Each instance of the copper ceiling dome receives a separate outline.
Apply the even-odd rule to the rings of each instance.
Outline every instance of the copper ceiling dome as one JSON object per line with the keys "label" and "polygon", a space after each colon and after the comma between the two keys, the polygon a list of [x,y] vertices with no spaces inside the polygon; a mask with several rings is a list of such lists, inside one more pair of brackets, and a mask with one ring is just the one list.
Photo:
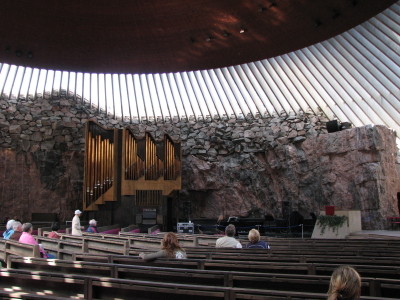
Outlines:
{"label": "copper ceiling dome", "polygon": [[152,0],[140,1],[130,0],[115,0],[111,1],[89,0],[82,1],[66,0],[51,1],[47,0],[30,1],[26,0],[2,0],[0,4],[0,61],[13,64],[41,68],[71,71],[115,73],[152,73],[175,72],[216,68],[235,65],[273,57],[299,49],[327,39],[343,32],[369,19],[397,1],[393,0],[259,0],[203,0],[199,1],[187,0],[183,1],[175,0],[166,1]]}

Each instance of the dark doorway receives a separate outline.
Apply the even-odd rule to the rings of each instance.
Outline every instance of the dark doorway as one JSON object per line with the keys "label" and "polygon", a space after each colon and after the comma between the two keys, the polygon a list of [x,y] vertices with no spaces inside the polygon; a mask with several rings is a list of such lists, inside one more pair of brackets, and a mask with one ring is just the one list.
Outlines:
{"label": "dark doorway", "polygon": [[173,225],[174,227],[173,220],[173,204],[172,206],[173,199],[172,197],[168,197],[167,200],[167,207],[166,224],[166,230],[169,231],[173,231]]}
{"label": "dark doorway", "polygon": [[400,192],[398,192],[397,195],[397,202],[399,214],[400,214]]}

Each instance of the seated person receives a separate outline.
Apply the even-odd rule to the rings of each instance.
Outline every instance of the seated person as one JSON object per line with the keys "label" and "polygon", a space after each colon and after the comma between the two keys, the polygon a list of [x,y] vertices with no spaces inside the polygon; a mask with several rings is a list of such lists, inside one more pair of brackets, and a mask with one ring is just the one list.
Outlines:
{"label": "seated person", "polygon": [[328,300],[337,300],[341,299],[352,300],[356,300],[360,299],[361,291],[361,278],[357,271],[353,268],[349,266],[340,266],[339,268],[335,269],[331,277],[330,284],[328,292]]}
{"label": "seated person", "polygon": [[62,237],[58,234],[59,227],[59,224],[57,222],[53,222],[55,223],[52,223],[51,229],[52,231],[48,234],[48,238],[52,238],[59,239]]}
{"label": "seated person", "polygon": [[260,238],[260,234],[258,230],[256,229],[252,229],[249,231],[248,238],[250,242],[250,243],[246,245],[246,248],[259,249],[270,249],[270,246],[265,241],[261,241]]}
{"label": "seated person", "polygon": [[10,237],[9,239],[12,240],[19,241],[19,239],[22,234],[22,226],[21,222],[17,221],[16,220],[13,224],[13,228],[14,232],[13,233]]}
{"label": "seated person", "polygon": [[97,227],[97,221],[93,219],[92,218],[89,222],[89,226],[86,231],[86,232],[93,233],[99,233]]}
{"label": "seated person", "polygon": [[35,245],[39,245],[39,249],[42,257],[45,258],[55,258],[55,256],[51,254],[46,253],[46,252],[42,246],[38,244],[38,243],[32,235],[33,229],[33,227],[31,223],[24,223],[22,226],[22,230],[23,232],[19,240],[20,243],[30,244]]}
{"label": "seated person", "polygon": [[225,236],[218,239],[217,238],[216,244],[216,248],[242,248],[242,247],[241,243],[234,238],[235,232],[236,234],[236,229],[234,225],[233,224],[229,224],[225,229]]}
{"label": "seated person", "polygon": [[14,224],[15,220],[11,219],[7,221],[6,227],[6,231],[3,232],[3,238],[5,239],[9,239],[10,237],[14,232],[13,227],[13,222]]}
{"label": "seated person", "polygon": [[166,258],[185,259],[187,258],[186,253],[181,247],[180,247],[178,239],[175,233],[170,232],[165,234],[161,243],[161,250],[157,252],[149,254],[140,253],[139,256],[140,257],[146,261],[150,261],[154,260],[158,258]]}

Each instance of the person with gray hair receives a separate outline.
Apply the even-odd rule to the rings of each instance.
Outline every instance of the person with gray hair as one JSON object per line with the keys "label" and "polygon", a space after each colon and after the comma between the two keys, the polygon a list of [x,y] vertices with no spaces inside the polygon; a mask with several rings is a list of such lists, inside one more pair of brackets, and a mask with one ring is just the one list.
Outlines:
{"label": "person with gray hair", "polygon": [[13,225],[15,221],[14,219],[11,219],[7,221],[6,227],[6,231],[3,232],[3,238],[6,239],[10,239],[11,236],[14,232]]}
{"label": "person with gray hair", "polygon": [[86,232],[93,233],[98,233],[97,225],[97,221],[95,219],[91,219],[89,222],[89,226],[86,231]]}
{"label": "person with gray hair", "polygon": [[22,234],[22,226],[21,222],[17,221],[16,220],[13,224],[13,228],[14,232],[10,237],[10,241],[11,240],[19,241],[19,239]]}
{"label": "person with gray hair", "polygon": [[234,225],[233,224],[229,224],[225,229],[225,236],[218,239],[217,238],[216,244],[216,248],[242,248],[242,247],[241,243],[234,238],[235,232],[236,234],[236,229]]}

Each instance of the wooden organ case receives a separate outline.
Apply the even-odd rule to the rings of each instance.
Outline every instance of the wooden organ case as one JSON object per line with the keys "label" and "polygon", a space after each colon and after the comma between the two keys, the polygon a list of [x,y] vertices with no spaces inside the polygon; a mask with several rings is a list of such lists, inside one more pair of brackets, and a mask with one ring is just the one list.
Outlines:
{"label": "wooden organ case", "polygon": [[156,142],[150,133],[145,133],[145,137],[137,138],[130,129],[106,129],[91,120],[86,125],[85,139],[86,137],[84,171],[84,189],[83,210],[88,211],[97,211],[108,201],[118,201],[122,199],[129,199],[133,204],[129,209],[133,207],[135,215],[141,215],[139,222],[149,209],[158,211],[154,221],[147,220],[148,223],[162,223],[167,214],[165,201],[173,192],[181,189],[181,150],[180,143],[173,141],[166,133],[162,141]]}

